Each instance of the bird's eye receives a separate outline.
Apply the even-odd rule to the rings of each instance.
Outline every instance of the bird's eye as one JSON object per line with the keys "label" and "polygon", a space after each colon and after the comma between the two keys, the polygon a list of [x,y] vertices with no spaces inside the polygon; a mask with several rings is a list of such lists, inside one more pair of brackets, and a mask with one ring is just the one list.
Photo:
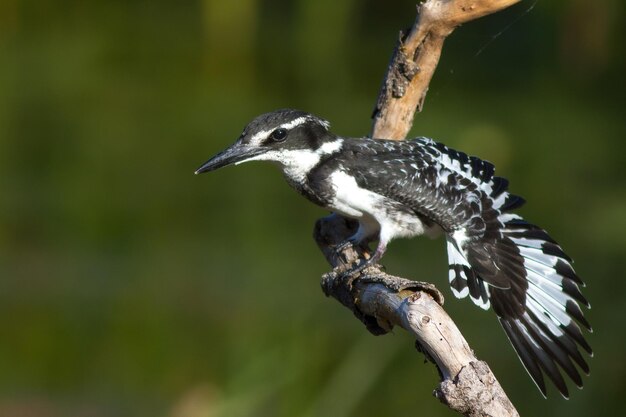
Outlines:
{"label": "bird's eye", "polygon": [[280,128],[273,131],[270,136],[273,140],[277,142],[281,142],[285,140],[287,136],[287,130],[282,128]]}

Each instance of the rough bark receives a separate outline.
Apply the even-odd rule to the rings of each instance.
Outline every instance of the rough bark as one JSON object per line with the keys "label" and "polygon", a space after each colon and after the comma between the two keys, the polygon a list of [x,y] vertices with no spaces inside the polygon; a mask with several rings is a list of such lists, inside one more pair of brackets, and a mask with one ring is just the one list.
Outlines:
{"label": "rough bark", "polygon": [[428,87],[438,63],[445,38],[457,27],[464,23],[495,12],[519,2],[521,0],[428,0],[418,6],[418,13],[415,23],[407,33],[401,33],[386,74],[373,115],[374,122],[371,134],[374,138],[397,139],[404,139],[411,128],[415,112],[422,110]]}
{"label": "rough bark", "polygon": [[[318,220],[313,236],[334,271],[322,276],[322,287],[326,295],[334,297],[353,312],[374,335],[385,334],[395,326],[405,329],[416,337],[416,347],[438,368],[441,380],[434,393],[438,399],[452,409],[466,416],[518,416],[517,412],[486,363],[477,359],[459,330],[443,308],[443,296],[433,284],[414,281],[388,275],[377,264],[351,276],[344,273],[355,263],[369,258],[369,248],[342,245],[340,252],[336,247],[354,233],[357,226],[356,222],[334,215]],[[408,134],[416,111],[421,111],[429,84],[438,62],[445,38],[460,24],[500,10],[520,0],[429,0],[418,6],[418,18],[406,35],[402,33],[388,68],[373,115],[372,137],[402,140]]]}

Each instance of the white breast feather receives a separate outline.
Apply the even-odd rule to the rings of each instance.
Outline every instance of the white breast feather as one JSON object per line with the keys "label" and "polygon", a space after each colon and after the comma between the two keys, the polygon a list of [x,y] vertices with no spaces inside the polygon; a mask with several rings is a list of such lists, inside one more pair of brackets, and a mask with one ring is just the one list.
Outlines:
{"label": "white breast feather", "polygon": [[411,215],[404,212],[390,213],[387,208],[392,207],[396,204],[384,196],[361,187],[357,183],[353,176],[339,170],[330,175],[329,179],[335,191],[335,195],[331,203],[331,208],[340,214],[356,219],[373,218],[380,224],[380,238],[386,241],[399,237],[410,237],[423,234],[425,230],[423,223],[416,215]]}

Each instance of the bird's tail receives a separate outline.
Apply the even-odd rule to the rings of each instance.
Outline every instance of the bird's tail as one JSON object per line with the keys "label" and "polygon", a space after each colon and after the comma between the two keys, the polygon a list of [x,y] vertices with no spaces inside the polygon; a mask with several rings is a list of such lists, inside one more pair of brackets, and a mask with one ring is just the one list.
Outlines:
{"label": "bird's tail", "polygon": [[482,217],[487,219],[485,231],[480,237],[470,236],[462,229],[447,236],[451,289],[457,298],[469,296],[475,304],[484,309],[493,308],[503,328],[525,367],[542,393],[547,395],[543,374],[547,375],[564,397],[568,397],[568,390],[559,368],[574,381],[578,387],[582,387],[582,379],[576,365],[585,373],[589,374],[589,368],[578,347],[592,355],[592,350],[582,334],[579,325],[591,331],[591,327],[585,318],[579,304],[590,307],[579,288],[584,285],[573,269],[571,260],[554,240],[542,229],[509,212],[524,203],[522,199],[502,191],[500,198],[494,198],[493,206]]}

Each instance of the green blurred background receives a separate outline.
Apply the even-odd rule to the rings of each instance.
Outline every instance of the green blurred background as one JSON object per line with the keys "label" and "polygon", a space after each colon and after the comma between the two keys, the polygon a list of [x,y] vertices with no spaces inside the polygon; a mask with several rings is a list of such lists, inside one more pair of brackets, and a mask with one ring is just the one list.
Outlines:
{"label": "green blurred background", "polygon": [[[37,1],[1,0],[0,5],[0,416],[178,416],[455,416],[430,395],[438,377],[403,331],[373,338],[349,312],[320,292],[319,278],[328,268],[311,237],[313,222],[325,213],[292,192],[274,167],[256,163],[197,177],[192,172],[211,155],[231,143],[252,116],[281,107],[303,108],[331,120],[336,133],[355,136],[368,134],[372,108],[399,30],[413,23],[415,6],[413,1],[260,1]],[[412,134],[429,136],[496,163],[499,173],[511,179],[512,190],[530,201],[521,214],[548,228],[574,258],[593,308],[588,314],[596,332],[589,339],[595,351],[585,389],[565,401],[553,391],[544,401],[523,369],[493,315],[450,296],[444,241],[423,239],[394,242],[384,260],[389,272],[437,283],[447,296],[447,308],[481,359],[488,361],[522,415],[584,416],[619,414],[626,394],[626,283],[622,265],[626,254],[625,57],[622,1],[574,1],[527,2],[459,28],[448,40],[422,114],[417,117]]]}

